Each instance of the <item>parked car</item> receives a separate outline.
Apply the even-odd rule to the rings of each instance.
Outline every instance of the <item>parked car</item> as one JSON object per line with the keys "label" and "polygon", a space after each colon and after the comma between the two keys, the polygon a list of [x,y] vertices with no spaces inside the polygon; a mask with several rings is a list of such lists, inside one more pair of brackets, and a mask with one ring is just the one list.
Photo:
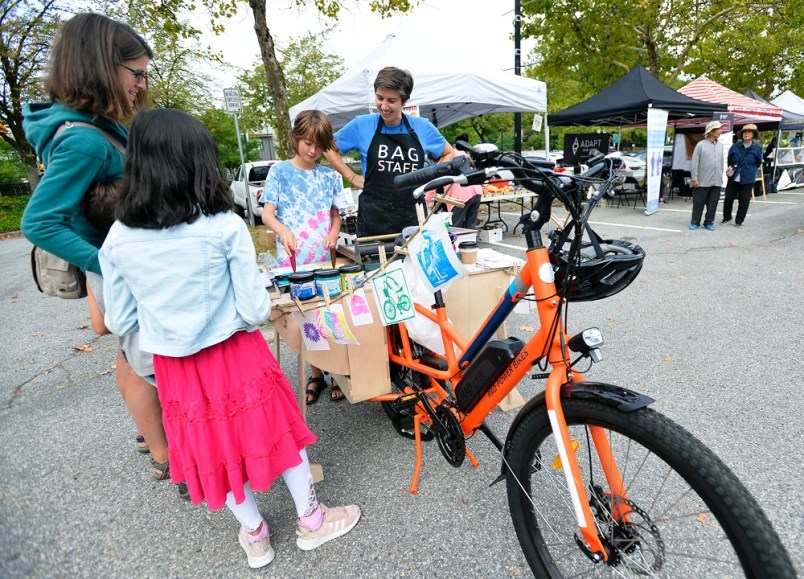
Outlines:
{"label": "parked car", "polygon": [[244,163],[230,186],[234,203],[243,210],[244,215],[247,219],[249,215],[249,205],[255,222],[261,222],[262,208],[259,204],[264,184],[271,166],[277,163],[277,160],[264,160]]}
{"label": "parked car", "polygon": [[634,156],[618,152],[608,153],[607,157],[617,157],[623,160],[623,164],[618,171],[626,177],[626,182],[634,182],[639,185],[643,185],[646,174],[646,162],[635,155]]}
{"label": "parked car", "polygon": [[[673,150],[673,145],[665,145],[663,153],[663,171],[668,172],[671,168],[672,164]],[[647,151],[639,151],[631,154],[635,157],[646,163],[647,155]]]}

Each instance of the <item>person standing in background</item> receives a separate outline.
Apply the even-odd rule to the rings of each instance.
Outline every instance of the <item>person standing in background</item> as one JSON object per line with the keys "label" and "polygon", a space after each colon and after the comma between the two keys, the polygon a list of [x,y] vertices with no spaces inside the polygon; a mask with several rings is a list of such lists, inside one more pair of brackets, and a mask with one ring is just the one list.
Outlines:
{"label": "person standing in background", "polygon": [[736,134],[739,140],[730,147],[727,160],[729,167],[733,169],[733,173],[729,176],[726,188],[723,210],[723,224],[730,222],[732,218],[733,201],[738,200],[738,207],[735,219],[735,226],[741,227],[746,217],[758,171],[762,161],[762,150],[760,145],[753,140],[758,137],[756,124],[747,124]]}
{"label": "person standing in background", "polygon": [[708,230],[715,230],[714,221],[724,172],[723,145],[718,141],[722,131],[722,124],[718,121],[711,121],[706,126],[703,140],[696,145],[691,158],[691,176],[693,187],[693,204],[691,221],[689,229],[694,230],[699,227],[704,207],[706,207],[706,214],[704,218],[704,227]]}

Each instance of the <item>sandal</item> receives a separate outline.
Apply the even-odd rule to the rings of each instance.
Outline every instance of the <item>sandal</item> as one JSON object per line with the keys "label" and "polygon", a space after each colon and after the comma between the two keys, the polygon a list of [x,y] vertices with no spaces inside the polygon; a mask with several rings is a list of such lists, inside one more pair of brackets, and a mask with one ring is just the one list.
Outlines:
{"label": "sandal", "polygon": [[152,457],[150,460],[153,475],[156,480],[165,480],[170,478],[169,460],[163,463],[156,462]]}
{"label": "sandal", "polygon": [[[311,405],[315,403],[327,386],[327,382],[323,376],[312,376],[308,378],[306,393],[306,404]],[[311,385],[319,385],[315,388],[311,387]]]}
{"label": "sandal", "polygon": [[149,447],[143,436],[137,433],[136,438],[135,446],[137,451],[141,453],[150,453]]}
{"label": "sandal", "polygon": [[335,402],[339,402],[345,399],[345,396],[337,383],[333,382],[331,389],[330,397],[331,401]]}

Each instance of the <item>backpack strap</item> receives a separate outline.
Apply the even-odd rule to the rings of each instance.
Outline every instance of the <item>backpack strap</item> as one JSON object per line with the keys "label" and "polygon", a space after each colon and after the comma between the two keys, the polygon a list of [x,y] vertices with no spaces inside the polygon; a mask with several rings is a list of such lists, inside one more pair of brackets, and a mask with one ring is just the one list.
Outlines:
{"label": "backpack strap", "polygon": [[106,130],[102,129],[91,123],[76,121],[66,121],[60,125],[54,134],[53,139],[59,136],[67,130],[75,126],[85,127],[94,129],[100,133],[125,157],[125,146],[121,143],[119,139]]}

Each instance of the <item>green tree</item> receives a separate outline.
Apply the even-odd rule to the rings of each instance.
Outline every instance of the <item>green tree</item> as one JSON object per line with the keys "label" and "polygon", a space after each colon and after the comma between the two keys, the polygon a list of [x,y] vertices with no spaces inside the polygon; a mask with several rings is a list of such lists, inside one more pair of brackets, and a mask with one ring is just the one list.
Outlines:
{"label": "green tree", "polygon": [[0,140],[0,183],[18,183],[27,177],[26,169],[17,152],[5,140]]}
{"label": "green tree", "polygon": [[39,179],[35,152],[25,137],[22,125],[22,108],[26,102],[39,99],[43,96],[42,78],[46,64],[50,42],[60,21],[55,6],[55,0],[36,1],[0,0],[0,77],[3,81],[0,96],[0,120],[7,128],[0,133],[0,138],[18,154],[26,169],[30,183],[34,188]]}
{"label": "green tree", "polygon": [[749,88],[757,88],[767,96],[789,86],[802,76],[800,31],[802,26],[802,12],[796,3],[783,0],[761,0],[747,3],[736,0],[534,0],[523,4],[523,34],[538,41],[539,51],[533,73],[551,88],[550,111],[560,110],[603,89],[639,63],[664,82],[677,87],[693,77],[703,73],[739,92]]}
{"label": "green tree", "polygon": [[[327,35],[308,34],[292,41],[281,52],[280,65],[285,74],[288,98],[288,102],[291,106],[305,99],[336,80],[344,71],[342,58],[324,52],[321,47],[327,40]],[[252,69],[244,71],[238,78],[244,101],[244,111],[240,119],[242,129],[256,131],[264,129],[266,124],[276,128],[278,124],[273,99],[265,80],[266,76],[264,65],[256,62]]]}

